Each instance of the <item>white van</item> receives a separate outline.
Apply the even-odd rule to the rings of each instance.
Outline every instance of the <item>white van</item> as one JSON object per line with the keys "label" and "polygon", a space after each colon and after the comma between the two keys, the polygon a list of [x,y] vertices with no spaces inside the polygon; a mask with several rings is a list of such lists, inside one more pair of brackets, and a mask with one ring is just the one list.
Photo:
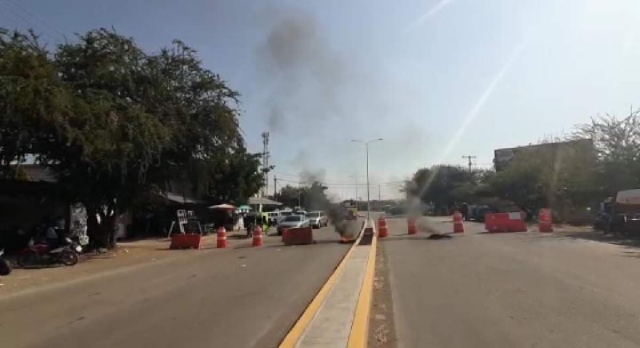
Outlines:
{"label": "white van", "polygon": [[270,226],[274,226],[278,224],[282,218],[282,217],[279,211],[273,211],[275,212],[270,212],[266,213],[268,217],[268,222]]}

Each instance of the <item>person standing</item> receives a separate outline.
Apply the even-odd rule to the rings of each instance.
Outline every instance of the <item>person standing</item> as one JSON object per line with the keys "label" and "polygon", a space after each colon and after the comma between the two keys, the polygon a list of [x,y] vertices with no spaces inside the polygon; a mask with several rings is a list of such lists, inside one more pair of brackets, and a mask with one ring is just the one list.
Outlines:
{"label": "person standing", "polygon": [[45,236],[48,247],[49,245],[49,250],[52,250],[56,248],[59,244],[59,236],[53,224],[47,224],[46,230],[45,232]]}

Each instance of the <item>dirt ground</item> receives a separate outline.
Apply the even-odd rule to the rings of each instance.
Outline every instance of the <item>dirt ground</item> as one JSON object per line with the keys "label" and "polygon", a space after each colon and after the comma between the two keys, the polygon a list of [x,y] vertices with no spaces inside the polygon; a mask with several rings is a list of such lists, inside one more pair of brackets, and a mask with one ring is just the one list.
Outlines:
{"label": "dirt ground", "polygon": [[[169,250],[170,239],[166,238],[154,239],[145,239],[133,241],[120,242],[116,248],[103,254],[89,253],[81,255],[81,261],[73,267],[55,266],[36,267],[24,269],[15,267],[12,273],[8,276],[0,277],[0,297],[52,284],[67,282],[86,277],[99,275],[125,268],[153,262],[157,262],[185,257],[207,250],[216,249],[216,234],[204,236],[201,250]],[[245,232],[239,233],[228,233],[229,249],[251,242],[244,238]],[[273,237],[264,237],[270,239]]]}

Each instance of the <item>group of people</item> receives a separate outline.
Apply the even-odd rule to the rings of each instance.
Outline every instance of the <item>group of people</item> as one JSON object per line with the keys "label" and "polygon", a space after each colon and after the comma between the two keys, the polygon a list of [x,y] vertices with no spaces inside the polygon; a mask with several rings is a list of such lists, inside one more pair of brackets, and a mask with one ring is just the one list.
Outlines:
{"label": "group of people", "polygon": [[244,226],[247,232],[247,235],[251,235],[252,232],[255,226],[260,226],[264,233],[268,230],[270,226],[270,222],[267,213],[255,213],[251,212],[249,213],[245,213],[242,217]]}

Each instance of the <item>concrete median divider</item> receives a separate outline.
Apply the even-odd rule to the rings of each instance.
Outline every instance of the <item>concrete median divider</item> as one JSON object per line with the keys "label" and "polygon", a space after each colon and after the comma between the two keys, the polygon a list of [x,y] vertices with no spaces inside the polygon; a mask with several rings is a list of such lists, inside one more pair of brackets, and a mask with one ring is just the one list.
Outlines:
{"label": "concrete median divider", "polygon": [[283,230],[282,239],[284,245],[306,245],[314,243],[313,235],[313,231],[311,227],[307,227],[303,228],[292,228]]}
{"label": "concrete median divider", "polygon": [[364,348],[368,347],[368,338],[371,307],[373,299],[373,293],[375,270],[375,265],[377,242],[376,233],[374,227],[366,228],[359,243],[361,245],[369,245],[368,257],[367,262],[354,317],[353,322],[349,336],[347,346],[349,348]]}
{"label": "concrete median divider", "polygon": [[[340,238],[342,243],[350,243],[356,241],[361,235],[364,228],[367,222],[363,222],[358,229],[354,229],[347,227],[342,233]],[[354,220],[348,223],[352,223],[356,224],[358,222]]]}
{"label": "concrete median divider", "polygon": [[[343,258],[280,344],[280,348],[328,347],[332,348],[340,346],[346,347],[355,328],[355,317],[359,314],[357,333],[360,333],[364,327],[365,333],[360,341],[354,336],[353,343],[364,342],[366,347],[367,334],[366,328],[361,325],[368,325],[368,311],[360,303],[372,303],[365,298],[361,300],[363,287],[370,283],[370,289],[372,294],[373,278],[372,272],[370,282],[365,278],[363,282],[359,284],[359,277],[354,279],[354,264],[358,260],[359,248],[369,248],[370,245],[359,245],[365,232],[366,222],[355,236],[355,242],[351,245]],[[348,287],[344,289],[345,281],[356,282],[361,288]],[[343,302],[344,296],[351,293],[356,296],[354,300]],[[321,323],[328,323],[339,330],[332,330]],[[343,310],[345,306],[352,306],[351,312]],[[325,342],[319,342],[312,337],[319,338]],[[372,238],[375,246],[375,232]],[[367,321],[364,320],[363,315],[367,315]],[[350,347],[361,347],[358,345],[350,345]],[[367,262],[367,271],[370,266]],[[336,345],[336,341],[342,342]],[[369,250],[365,251],[370,255]],[[358,273],[358,266],[355,270]],[[336,339],[336,335],[341,337]]]}

